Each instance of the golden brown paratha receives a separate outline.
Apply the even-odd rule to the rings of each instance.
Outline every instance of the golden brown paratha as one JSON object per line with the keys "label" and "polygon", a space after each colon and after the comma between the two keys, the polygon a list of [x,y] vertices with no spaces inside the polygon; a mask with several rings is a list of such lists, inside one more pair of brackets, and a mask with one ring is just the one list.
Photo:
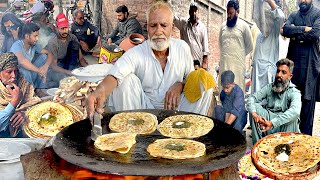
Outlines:
{"label": "golden brown paratha", "polygon": [[159,139],[154,142],[148,146],[147,150],[150,154],[151,156],[156,157],[160,157],[170,159],[183,159],[196,158],[204,155],[206,150],[205,146],[203,143],[192,140],[182,139]]}
{"label": "golden brown paratha", "polygon": [[96,142],[95,140],[94,146],[98,149],[102,151],[115,151],[123,154],[129,152],[130,148],[136,143],[135,136],[136,138],[136,134],[132,133],[111,133],[109,134],[105,134],[101,136],[97,137]]}
{"label": "golden brown paratha", "polygon": [[29,121],[28,127],[38,134],[42,134],[48,136],[54,136],[65,127],[73,123],[73,117],[71,112],[67,108],[60,104],[54,102],[48,101],[37,105],[28,110],[26,114]]}
{"label": "golden brown paratha", "polygon": [[158,128],[157,128],[160,133],[165,136],[175,138],[194,138],[202,136],[208,133],[214,126],[213,120],[205,116],[190,114],[186,115],[181,115],[171,116],[165,119],[159,124]]}
{"label": "golden brown paratha", "polygon": [[287,133],[278,133],[267,136],[256,143],[252,150],[252,158],[254,163],[259,170],[267,175],[272,178],[283,179],[287,179],[293,177],[296,179],[309,179],[306,177],[312,175],[313,170],[315,172],[319,169],[320,157],[320,138],[302,134],[286,132]]}
{"label": "golden brown paratha", "polygon": [[158,123],[157,118],[156,116],[150,113],[142,112],[123,112],[125,113],[120,113],[113,116],[110,120],[109,126],[111,130],[118,132],[127,132],[139,134],[150,134],[155,131]]}

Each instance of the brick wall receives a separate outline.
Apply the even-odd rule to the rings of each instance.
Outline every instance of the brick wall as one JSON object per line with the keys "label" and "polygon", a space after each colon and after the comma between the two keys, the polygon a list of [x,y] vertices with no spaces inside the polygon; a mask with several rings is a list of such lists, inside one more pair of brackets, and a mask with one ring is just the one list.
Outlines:
{"label": "brick wall", "polygon": [[[199,4],[200,20],[207,26],[209,39],[209,48],[210,52],[209,59],[209,67],[210,71],[214,74],[214,70],[215,66],[217,66],[220,59],[220,54],[218,38],[220,29],[222,22],[226,20],[226,8],[227,0],[168,0],[172,4],[175,14],[182,17],[188,17],[188,11],[190,3],[194,1]],[[103,0],[102,25],[102,34],[105,35],[111,32],[112,28],[116,26],[117,22],[115,15],[115,9],[119,6],[124,4],[128,7],[130,14],[135,13],[138,15],[137,18],[142,26],[146,28],[146,17],[145,12],[152,0]],[[253,21],[252,20],[252,0],[241,0],[240,9],[240,17],[244,19],[249,22]],[[174,31],[173,36],[179,38],[179,30],[175,28]]]}

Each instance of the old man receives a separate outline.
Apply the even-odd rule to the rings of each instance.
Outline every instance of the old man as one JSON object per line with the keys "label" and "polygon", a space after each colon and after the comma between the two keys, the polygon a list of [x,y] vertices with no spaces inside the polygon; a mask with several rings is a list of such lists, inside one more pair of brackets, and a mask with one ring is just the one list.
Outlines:
{"label": "old man", "polygon": [[205,91],[201,84],[202,97],[195,102],[191,103],[186,99],[183,93],[184,81],[190,72],[194,70],[193,65],[193,61],[188,44],[182,40],[171,38],[173,26],[173,11],[169,4],[159,1],[150,5],[147,13],[147,20],[148,40],[141,44],[131,49],[122,56],[115,64],[114,68],[110,71],[108,76],[100,83],[95,92],[90,95],[87,100],[87,109],[90,117],[92,117],[95,111],[99,113],[103,113],[103,106],[105,101],[109,96],[109,106],[112,111],[135,109],[175,109],[203,114],[207,113],[209,107],[213,92],[212,88]]}
{"label": "old man", "polygon": [[40,98],[35,95],[33,86],[18,72],[18,60],[14,53],[2,53],[0,56],[0,81],[1,79],[0,88],[0,138],[15,137],[22,137],[22,134],[20,130],[21,127],[26,120],[24,113],[25,109],[41,101]]}

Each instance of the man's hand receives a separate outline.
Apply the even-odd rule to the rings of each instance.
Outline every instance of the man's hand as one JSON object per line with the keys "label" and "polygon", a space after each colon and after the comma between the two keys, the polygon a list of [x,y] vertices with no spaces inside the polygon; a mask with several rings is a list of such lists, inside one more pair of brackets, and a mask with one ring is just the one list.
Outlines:
{"label": "man's hand", "polygon": [[264,130],[263,128],[261,132],[265,132],[272,128],[273,125],[271,121],[263,119],[265,120],[263,122],[262,120],[259,124],[259,127],[264,127]]}
{"label": "man's hand", "polygon": [[90,51],[89,50],[88,44],[85,42],[80,40],[80,45],[82,49],[86,52]]}
{"label": "man's hand", "polygon": [[104,111],[104,105],[106,98],[104,95],[96,92],[92,92],[94,93],[90,94],[86,100],[86,106],[87,114],[92,124],[93,124],[93,117],[95,112],[99,113],[97,114],[102,114]]}
{"label": "man's hand", "polygon": [[202,67],[203,69],[208,70],[208,57],[206,54],[204,57],[203,55]]}
{"label": "man's hand", "polygon": [[88,62],[84,59],[86,58],[84,58],[83,57],[79,59],[80,64],[83,68],[84,67],[88,66]]}
{"label": "man's hand", "polygon": [[10,125],[15,128],[17,128],[21,126],[26,120],[25,115],[24,117],[24,113],[17,111],[19,112],[15,112],[11,118],[10,121]]}
{"label": "man's hand", "polygon": [[112,39],[110,38],[108,38],[107,43],[109,45],[113,44],[112,43]]}
{"label": "man's hand", "polygon": [[172,85],[166,93],[165,97],[164,108],[164,109],[169,110],[173,110],[177,108],[179,104],[180,98],[183,88],[183,83],[181,82],[176,82],[176,83]]}
{"label": "man's hand", "polygon": [[15,84],[13,83],[11,84],[6,86],[6,88],[9,92],[11,96],[11,100],[10,103],[16,108],[17,106],[20,102],[22,98],[22,92],[21,92],[19,87]]}
{"label": "man's hand", "polygon": [[18,33],[19,29],[18,27],[17,30],[10,29],[10,31],[12,35],[15,40],[19,39]]}
{"label": "man's hand", "polygon": [[306,26],[305,28],[305,32],[308,32],[312,30],[312,27]]}

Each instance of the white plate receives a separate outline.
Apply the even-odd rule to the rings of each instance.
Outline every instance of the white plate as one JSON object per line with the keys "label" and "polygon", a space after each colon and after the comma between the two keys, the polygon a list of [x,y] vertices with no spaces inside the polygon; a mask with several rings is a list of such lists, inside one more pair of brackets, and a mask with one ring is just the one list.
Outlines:
{"label": "white plate", "polygon": [[55,92],[60,88],[51,88],[47,90],[46,93],[51,96],[55,96]]}
{"label": "white plate", "polygon": [[108,64],[105,63],[101,64],[97,64],[89,65],[85,67],[81,67],[73,70],[72,73],[75,76],[81,81],[97,82],[103,79],[108,73],[108,72],[113,66],[112,64]]}
{"label": "white plate", "polygon": [[16,142],[7,141],[5,142],[1,142],[0,145],[0,160],[12,160],[19,159],[21,154],[22,155],[31,152],[31,147],[22,143]]}

